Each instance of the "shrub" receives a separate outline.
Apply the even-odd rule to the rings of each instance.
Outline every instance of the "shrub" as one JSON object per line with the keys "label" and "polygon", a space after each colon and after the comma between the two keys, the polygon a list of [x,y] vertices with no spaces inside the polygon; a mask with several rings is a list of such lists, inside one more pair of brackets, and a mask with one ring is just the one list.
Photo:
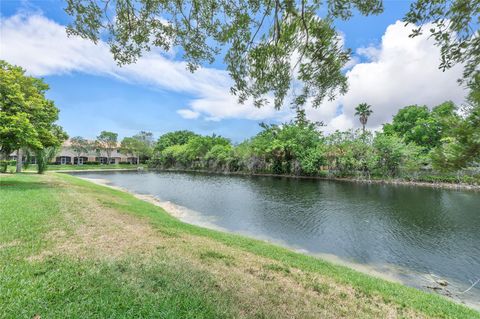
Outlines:
{"label": "shrub", "polygon": [[99,165],[100,163],[96,161],[88,161],[83,164],[87,165]]}
{"label": "shrub", "polygon": [[8,164],[9,166],[9,161],[3,160],[1,160],[0,163],[0,173],[5,173],[7,170]]}

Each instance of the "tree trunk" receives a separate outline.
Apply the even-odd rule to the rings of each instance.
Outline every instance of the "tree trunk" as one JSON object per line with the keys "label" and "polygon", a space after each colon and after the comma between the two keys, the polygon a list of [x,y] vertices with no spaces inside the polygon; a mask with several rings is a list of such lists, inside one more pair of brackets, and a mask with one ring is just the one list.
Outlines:
{"label": "tree trunk", "polygon": [[22,167],[22,161],[23,153],[21,149],[18,149],[17,152],[17,158],[16,169],[16,173],[21,173]]}

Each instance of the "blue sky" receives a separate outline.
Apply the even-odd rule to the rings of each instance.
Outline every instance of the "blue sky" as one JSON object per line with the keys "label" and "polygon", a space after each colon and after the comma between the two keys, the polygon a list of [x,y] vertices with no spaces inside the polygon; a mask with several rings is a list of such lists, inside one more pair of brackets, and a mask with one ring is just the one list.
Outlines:
{"label": "blue sky", "polygon": [[[132,135],[141,130],[151,131],[157,136],[168,131],[186,129],[205,134],[217,133],[238,142],[259,132],[258,122],[278,122],[289,118],[292,114],[288,109],[280,112],[269,109],[255,110],[250,105],[238,106],[228,92],[228,77],[219,62],[194,75],[190,75],[183,69],[183,65],[172,56],[168,57],[152,54],[144,63],[120,70],[116,68],[105,46],[94,46],[82,40],[65,37],[63,29],[70,19],[63,11],[64,2],[53,0],[31,1],[17,1],[7,0],[1,2],[2,27],[0,33],[0,58],[26,68],[30,74],[43,77],[50,86],[48,97],[54,101],[61,111],[59,122],[71,136],[82,136],[93,139],[102,129],[118,132],[121,137]],[[408,39],[408,30],[399,21],[409,8],[409,1],[399,1],[385,0],[385,13],[378,16],[364,17],[358,15],[346,22],[335,22],[338,29],[344,36],[345,45],[354,51],[354,58],[347,72],[351,91],[344,97],[332,102],[327,102],[317,110],[309,109],[307,113],[311,119],[324,121],[328,125],[326,131],[360,126],[353,114],[355,104],[366,101],[373,105],[374,111],[370,125],[372,129],[377,128],[402,106],[415,103],[433,106],[445,100],[461,103],[465,94],[455,81],[461,73],[461,68],[455,68],[446,74],[437,70],[438,51],[427,38]]]}

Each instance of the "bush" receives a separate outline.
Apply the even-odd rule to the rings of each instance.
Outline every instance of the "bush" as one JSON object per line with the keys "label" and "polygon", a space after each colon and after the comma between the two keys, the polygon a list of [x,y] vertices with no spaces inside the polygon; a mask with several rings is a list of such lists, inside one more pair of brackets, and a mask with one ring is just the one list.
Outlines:
{"label": "bush", "polygon": [[322,171],[318,171],[317,175],[318,177],[327,178],[329,176],[329,172],[328,171],[320,170]]}
{"label": "bush", "polygon": [[16,166],[17,162],[16,160],[0,160],[0,173],[3,173],[7,172],[8,166]]}
{"label": "bush", "polygon": [[119,162],[119,165],[133,165],[131,163],[127,162]]}
{"label": "bush", "polygon": [[0,173],[5,173],[7,170],[8,164],[9,166],[9,161],[3,160],[1,160],[0,163]]}
{"label": "bush", "polygon": [[88,165],[100,165],[100,163],[96,161],[87,161],[83,164]]}

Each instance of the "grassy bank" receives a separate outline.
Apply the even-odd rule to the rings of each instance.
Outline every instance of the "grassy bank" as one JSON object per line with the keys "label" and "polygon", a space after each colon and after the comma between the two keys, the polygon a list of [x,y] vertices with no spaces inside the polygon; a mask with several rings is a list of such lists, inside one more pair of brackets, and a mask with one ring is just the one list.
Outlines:
{"label": "grassy bank", "polygon": [[[82,165],[48,165],[47,171],[62,171],[85,170],[101,170],[122,169],[134,169],[143,165],[121,164],[107,164],[97,165],[86,164]],[[29,172],[36,172],[38,167],[34,164],[30,164],[24,171]],[[14,172],[16,168],[15,166],[7,166],[7,172]]]}
{"label": "grassy bank", "polygon": [[479,313],[438,296],[372,277],[273,245],[244,237],[201,228],[180,222],[155,205],[142,201],[127,193],[90,183],[68,175],[50,173],[45,175],[28,174],[12,175],[0,175],[0,313],[7,318],[32,318],[35,314],[45,318],[69,317],[74,318],[98,317],[127,318],[135,317],[184,318],[379,318],[391,317],[414,318],[430,317],[451,318],[480,318]]}

